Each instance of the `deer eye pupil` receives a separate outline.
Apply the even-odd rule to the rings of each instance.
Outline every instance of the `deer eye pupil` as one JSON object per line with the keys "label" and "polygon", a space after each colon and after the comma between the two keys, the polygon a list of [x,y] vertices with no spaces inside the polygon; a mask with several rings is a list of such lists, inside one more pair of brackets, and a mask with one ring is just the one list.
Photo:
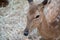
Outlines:
{"label": "deer eye pupil", "polygon": [[36,18],[37,18],[41,15],[37,15]]}

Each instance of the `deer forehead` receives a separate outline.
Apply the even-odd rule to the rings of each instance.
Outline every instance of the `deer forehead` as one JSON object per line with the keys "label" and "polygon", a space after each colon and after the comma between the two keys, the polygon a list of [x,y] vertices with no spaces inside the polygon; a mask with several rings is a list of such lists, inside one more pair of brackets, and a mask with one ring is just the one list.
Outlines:
{"label": "deer forehead", "polygon": [[35,15],[36,17],[36,15],[40,15],[40,14],[39,10],[36,10]]}
{"label": "deer forehead", "polygon": [[29,13],[30,15],[35,14],[36,10],[37,12],[37,7],[33,6],[35,7],[30,7],[29,9]]}
{"label": "deer forehead", "polygon": [[37,15],[41,15],[40,14],[39,10],[31,10],[29,13],[30,16],[32,16],[36,17]]}

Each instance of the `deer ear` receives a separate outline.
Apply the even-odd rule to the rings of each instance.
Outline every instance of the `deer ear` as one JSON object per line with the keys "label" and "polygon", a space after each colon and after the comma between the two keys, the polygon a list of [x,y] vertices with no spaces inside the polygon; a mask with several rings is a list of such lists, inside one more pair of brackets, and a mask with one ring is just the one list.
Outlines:
{"label": "deer ear", "polygon": [[41,4],[38,4],[38,7],[43,8],[41,7],[45,8],[44,7],[48,2],[48,0],[44,0]]}
{"label": "deer ear", "polygon": [[29,3],[33,2],[33,0],[28,0]]}

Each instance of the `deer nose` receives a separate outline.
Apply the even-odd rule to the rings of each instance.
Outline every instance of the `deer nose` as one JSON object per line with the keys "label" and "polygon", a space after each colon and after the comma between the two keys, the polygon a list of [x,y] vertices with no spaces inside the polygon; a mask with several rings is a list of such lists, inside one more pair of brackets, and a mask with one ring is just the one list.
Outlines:
{"label": "deer nose", "polygon": [[28,36],[29,32],[28,30],[25,30],[24,33],[25,36]]}

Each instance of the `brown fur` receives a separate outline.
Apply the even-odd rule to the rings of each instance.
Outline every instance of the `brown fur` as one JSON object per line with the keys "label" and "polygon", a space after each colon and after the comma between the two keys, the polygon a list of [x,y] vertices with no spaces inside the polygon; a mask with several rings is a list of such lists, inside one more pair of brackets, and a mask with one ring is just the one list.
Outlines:
{"label": "brown fur", "polygon": [[[56,40],[56,37],[57,39],[60,35],[60,18],[57,17],[60,16],[60,0],[51,0],[51,3],[49,4],[44,5],[42,4],[37,5],[33,4],[35,5],[30,4],[33,6],[30,6],[27,17],[27,25],[26,29],[29,29],[29,33],[30,32],[34,29],[32,28],[37,28],[40,35],[47,40]],[[48,10],[46,11],[48,11],[46,15],[44,13],[44,9],[47,7]],[[39,15],[39,18],[36,18],[37,15],[35,14],[39,13],[40,17]],[[57,20],[58,18],[58,22]],[[31,15],[30,16],[30,14],[31,14]]]}

